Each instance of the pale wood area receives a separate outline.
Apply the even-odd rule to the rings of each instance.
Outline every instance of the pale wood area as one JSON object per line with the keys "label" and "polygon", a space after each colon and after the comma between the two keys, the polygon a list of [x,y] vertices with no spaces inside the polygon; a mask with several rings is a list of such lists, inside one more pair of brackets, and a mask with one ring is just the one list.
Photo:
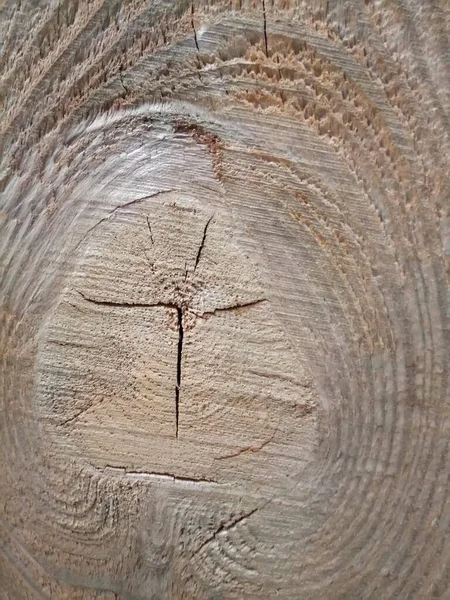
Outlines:
{"label": "pale wood area", "polygon": [[449,409],[450,305],[450,3],[446,0],[257,0],[253,1],[25,0],[0,3],[0,139],[0,600],[318,600],[450,598]]}

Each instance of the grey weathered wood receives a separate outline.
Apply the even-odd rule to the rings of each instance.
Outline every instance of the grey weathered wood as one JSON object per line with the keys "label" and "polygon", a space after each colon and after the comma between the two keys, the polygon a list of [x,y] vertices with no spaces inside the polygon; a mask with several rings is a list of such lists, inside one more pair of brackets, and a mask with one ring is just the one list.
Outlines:
{"label": "grey weathered wood", "polygon": [[351,0],[190,2],[24,0],[0,6],[1,140],[0,261],[0,599],[287,599],[449,598],[449,441],[450,75],[450,6],[446,0]]}

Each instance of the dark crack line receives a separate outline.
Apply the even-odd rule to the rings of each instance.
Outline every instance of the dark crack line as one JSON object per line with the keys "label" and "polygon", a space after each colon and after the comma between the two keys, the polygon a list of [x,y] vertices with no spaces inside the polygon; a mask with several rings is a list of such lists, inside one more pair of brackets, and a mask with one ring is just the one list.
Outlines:
{"label": "dark crack line", "polygon": [[194,4],[192,1],[191,8],[191,24],[194,34],[194,39],[197,52],[199,52],[199,46],[198,41],[197,34],[194,21]]}
{"label": "dark crack line", "polygon": [[177,363],[177,377],[175,391],[175,416],[176,438],[178,438],[179,422],[179,413],[180,391],[181,387],[182,365],[183,337],[184,339],[183,317],[183,313],[182,308],[178,307],[177,309],[178,323],[178,340]]}
{"label": "dark crack line", "polygon": [[152,246],[154,246],[154,240],[153,238],[151,226],[148,216],[146,218],[148,230],[149,230],[150,238]]}
{"label": "dark crack line", "polygon": [[[178,346],[177,351],[176,386],[175,387],[175,437],[178,438],[179,430],[179,419],[180,397],[182,374],[182,359],[184,335],[183,314],[183,308],[178,304],[166,302],[147,303],[99,300],[88,296],[82,292],[78,290],[78,294],[86,301],[99,306],[104,306],[118,308],[147,308],[160,307],[169,308],[177,311]],[[266,301],[266,299],[260,299],[250,302],[232,305],[227,307],[217,308],[211,311],[199,314],[192,311],[195,316],[202,318],[206,318],[219,312],[234,310],[245,307],[250,307]],[[198,252],[195,266],[197,266],[201,256],[201,252],[204,246],[208,227],[213,217],[211,217],[206,224],[204,229],[202,241]],[[242,451],[253,451],[252,447]]]}
{"label": "dark crack line", "polygon": [[204,229],[202,239],[197,254],[194,267],[194,273],[199,263],[203,249],[205,244],[208,228],[212,220],[213,216],[211,216],[207,222]]}
{"label": "dark crack line", "polygon": [[141,197],[135,199],[120,205],[111,210],[108,215],[98,221],[98,222],[88,229],[75,246],[73,251],[76,251],[83,242],[88,236],[89,234],[103,223],[109,220],[114,214],[120,210],[125,209],[135,204],[141,203],[147,200],[158,196],[162,194],[169,193],[176,190],[176,188],[171,188],[169,189],[160,191]]}
{"label": "dark crack line", "polygon": [[82,312],[80,308],[76,305],[68,301],[67,300],[67,304],[71,306],[71,307],[76,309],[77,311]]}
{"label": "dark crack line", "polygon": [[169,479],[176,482],[190,483],[211,484],[219,485],[219,483],[212,479],[200,478],[184,476],[179,476],[169,472],[136,471],[128,471],[126,467],[116,465],[106,464],[103,469],[110,469],[120,471],[122,471],[125,476],[134,477],[157,477]]}
{"label": "dark crack line", "polygon": [[95,299],[87,296],[82,292],[78,291],[78,292],[84,300],[100,306],[105,306],[125,308],[144,308],[163,307],[178,310],[178,306],[176,304],[163,302],[151,303],[125,302],[121,302],[101,300]]}
{"label": "dark crack line", "polygon": [[68,341],[54,339],[50,339],[49,342],[59,346],[65,347],[86,348],[86,344],[80,343]]}
{"label": "dark crack line", "polygon": [[149,267],[152,272],[154,271],[154,266],[149,257],[145,248],[142,248],[143,252]]}
{"label": "dark crack line", "polygon": [[103,398],[96,402],[81,410],[75,415],[64,420],[57,424],[60,426],[66,426],[66,425],[74,422],[80,418],[80,417],[91,409],[100,405],[104,400]]}
{"label": "dark crack line", "polygon": [[[97,305],[124,308],[144,308],[163,307],[175,310],[180,314],[181,309],[178,304],[167,302],[146,303],[118,301],[113,301],[101,300],[90,297],[77,289],[77,293],[86,301]],[[211,311],[207,311],[203,313],[192,312],[197,318],[207,318],[219,312],[223,312],[237,310],[241,308],[251,307],[267,301],[268,300],[263,298],[243,303],[239,303],[224,307],[218,307]],[[182,321],[182,312],[178,322],[178,330],[180,334],[180,322],[181,324],[181,330],[183,330]],[[79,309],[76,305],[69,303],[72,307]]]}
{"label": "dark crack line", "polygon": [[57,424],[60,426],[65,426],[77,420],[81,415],[85,413],[88,409],[86,409],[81,411],[74,416],[67,419]]}
{"label": "dark crack line", "polygon": [[266,9],[265,4],[265,0],[262,0],[263,14],[263,29],[264,37],[265,49],[266,57],[268,57],[268,47],[267,28]]}
{"label": "dark crack line", "polygon": [[233,311],[242,308],[251,307],[262,303],[268,300],[263,298],[264,299],[260,299],[243,303],[239,303],[232,305],[224,307],[220,307],[216,308],[211,311],[207,311],[203,313],[194,313],[196,317],[203,318],[207,318],[214,315],[219,312]]}
{"label": "dark crack line", "polygon": [[[159,303],[141,303],[121,302],[107,301],[91,298],[79,291],[78,292],[84,300],[97,305],[103,306],[125,308],[142,308],[163,307],[172,309],[177,311],[178,344],[177,355],[176,381],[175,390],[175,432],[176,438],[178,438],[179,424],[179,411],[180,395],[182,371],[182,357],[184,333],[183,318],[183,309],[179,306],[173,303],[157,302]],[[72,419],[67,420],[71,421]]]}
{"label": "dark crack line", "polygon": [[240,523],[250,517],[259,510],[259,506],[249,512],[227,523],[222,523],[211,536],[208,537],[195,551],[192,556],[197,555],[202,549],[216,538],[219,534],[223,532],[227,532],[233,529]]}
{"label": "dark crack line", "polygon": [[119,74],[119,79],[123,89],[126,95],[127,94],[128,96],[129,92],[129,89],[125,85],[123,81],[123,76],[121,72]]}
{"label": "dark crack line", "polygon": [[245,447],[239,450],[234,453],[217,457],[214,457],[214,460],[221,460],[225,459],[234,458],[242,454],[250,452],[256,453],[263,449],[266,446],[272,442],[275,436],[276,430],[275,430],[270,438],[258,446],[251,446]]}

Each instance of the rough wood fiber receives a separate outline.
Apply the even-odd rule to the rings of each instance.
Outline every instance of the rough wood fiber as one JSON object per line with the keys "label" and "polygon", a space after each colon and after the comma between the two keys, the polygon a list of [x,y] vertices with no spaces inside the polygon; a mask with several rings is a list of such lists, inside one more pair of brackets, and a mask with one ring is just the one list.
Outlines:
{"label": "rough wood fiber", "polygon": [[323,599],[450,598],[449,474],[450,74],[450,6],[446,0],[244,0],[220,1],[6,0],[0,6],[1,73],[0,336],[0,598],[6,600]]}

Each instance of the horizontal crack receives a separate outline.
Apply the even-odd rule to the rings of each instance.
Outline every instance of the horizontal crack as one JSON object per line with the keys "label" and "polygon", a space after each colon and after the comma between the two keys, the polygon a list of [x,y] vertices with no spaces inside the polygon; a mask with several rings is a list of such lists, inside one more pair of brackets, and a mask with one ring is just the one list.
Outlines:
{"label": "horizontal crack", "polygon": [[[100,306],[121,307],[153,308],[154,307],[164,307],[179,311],[183,308],[178,304],[170,302],[163,302],[147,303],[119,301],[114,301],[102,300],[90,297],[77,289],[78,294],[86,301]],[[243,303],[239,303],[228,306],[215,308],[211,311],[206,311],[202,313],[191,311],[196,317],[202,318],[206,318],[220,312],[233,311],[242,308],[251,307],[267,301],[265,298]]]}
{"label": "horizontal crack", "polygon": [[233,311],[241,308],[250,307],[260,304],[268,301],[264,299],[260,299],[243,303],[239,303],[232,305],[221,307],[216,308],[211,311],[206,311],[202,313],[198,313],[194,312],[194,315],[200,318],[206,318],[215,314],[219,312]]}
{"label": "horizontal crack", "polygon": [[163,307],[170,308],[175,310],[179,310],[179,306],[174,303],[166,302],[146,303],[118,301],[111,301],[95,299],[90,297],[79,291],[78,292],[84,300],[98,305],[116,307],[135,307],[142,308]]}
{"label": "horizontal crack", "polygon": [[219,485],[217,481],[211,479],[190,477],[178,476],[168,472],[134,471],[129,471],[125,468],[121,466],[117,466],[106,464],[103,470],[108,469],[113,469],[121,471],[127,476],[131,477],[154,478],[168,479],[172,481],[178,482],[189,483],[199,483],[212,484]]}

